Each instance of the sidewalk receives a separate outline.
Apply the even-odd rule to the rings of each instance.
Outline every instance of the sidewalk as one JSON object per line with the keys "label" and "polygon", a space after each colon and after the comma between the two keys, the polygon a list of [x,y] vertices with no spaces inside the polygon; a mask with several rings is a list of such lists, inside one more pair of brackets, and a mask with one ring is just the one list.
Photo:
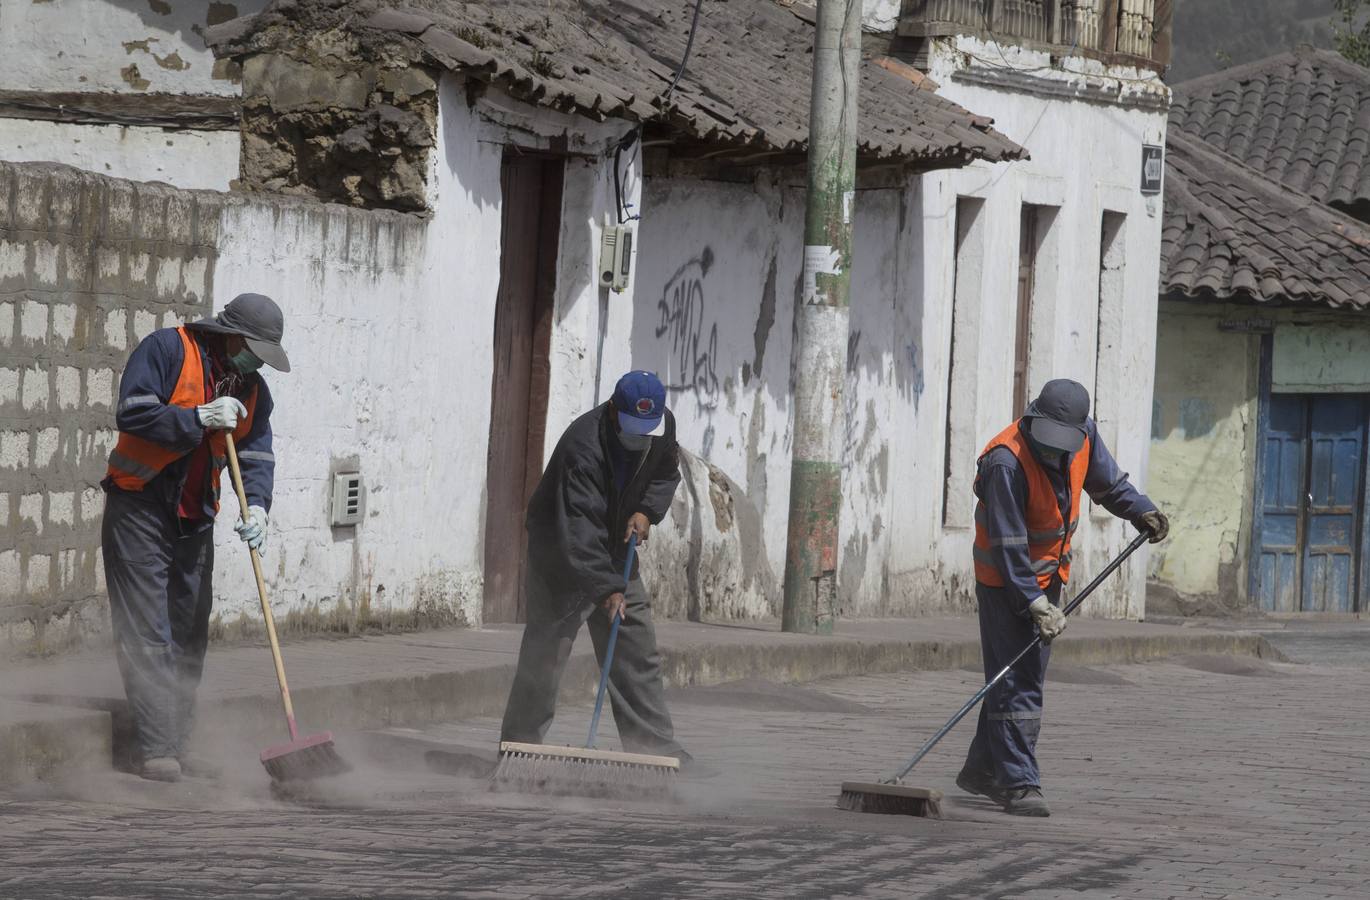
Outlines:
{"label": "sidewalk", "polygon": [[[424,724],[501,712],[517,660],[520,626],[496,626],[478,630],[444,630],[395,635],[301,640],[284,645],[284,656],[302,732],[326,728],[341,731]],[[834,636],[784,635],[775,622],[739,624],[657,623],[668,684],[675,686],[715,684],[745,678],[800,682],[840,676],[958,668],[979,663],[978,635],[973,618],[843,620]],[[0,667],[0,787],[56,778],[83,768],[107,767],[124,750],[123,688],[110,650]],[[1055,659],[1080,664],[1139,662],[1178,654],[1217,653],[1278,658],[1279,653],[1258,634],[1228,628],[1077,619],[1055,647]],[[212,732],[264,745],[281,739],[279,698],[267,648],[242,645],[210,649],[200,696],[201,734]],[[563,695],[585,697],[593,691],[595,673],[590,641],[582,635],[563,681]]]}

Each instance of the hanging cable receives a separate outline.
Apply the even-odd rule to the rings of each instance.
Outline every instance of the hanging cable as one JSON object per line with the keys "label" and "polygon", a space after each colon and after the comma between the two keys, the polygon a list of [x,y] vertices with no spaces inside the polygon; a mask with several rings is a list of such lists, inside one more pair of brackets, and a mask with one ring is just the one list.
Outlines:
{"label": "hanging cable", "polygon": [[[615,198],[618,220],[619,224],[640,217],[629,213],[631,205],[623,201],[623,174],[621,161],[623,153],[632,147],[633,155],[628,162],[629,167],[636,161],[641,145],[643,125],[639,124],[617,141],[613,151]],[[702,8],[703,0],[696,0],[686,44],[680,63],[665,91],[651,102],[664,110],[686,70],[696,36]]]}

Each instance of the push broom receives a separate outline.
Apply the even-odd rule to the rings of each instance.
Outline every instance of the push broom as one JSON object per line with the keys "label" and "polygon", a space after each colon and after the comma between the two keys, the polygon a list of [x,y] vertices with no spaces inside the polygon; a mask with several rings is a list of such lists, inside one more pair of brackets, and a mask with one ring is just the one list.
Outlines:
{"label": "push broom", "polygon": [[[585,747],[566,747],[517,742],[501,742],[499,763],[493,778],[495,787],[525,792],[576,795],[596,797],[618,796],[636,798],[661,798],[671,794],[681,764],[676,757],[597,750],[595,744],[619,629],[623,614],[621,609],[613,618],[602,665],[594,710]],[[637,542],[635,534],[630,540],[624,574],[625,584],[630,580]]]}
{"label": "push broom", "polygon": [[[249,548],[255,578],[291,740],[287,743],[269,747],[261,753],[261,762],[274,781],[304,780],[347,772],[351,767],[337,754],[331,732],[321,732],[300,739],[273,618],[269,604],[259,555],[256,549]],[[227,455],[233,483],[244,521],[248,520],[248,504],[244,489],[236,446],[231,432],[226,434]]]}
{"label": "push broom", "polygon": [[[844,810],[872,813],[896,814],[936,818],[942,818],[942,793],[938,790],[904,785],[903,780],[940,740],[944,737],[1003,679],[1018,662],[1041,645],[1042,639],[1039,633],[1028,645],[992,678],[935,734],[921,748],[897,773],[879,782],[843,782],[836,807]],[[1086,598],[1136,550],[1149,540],[1149,534],[1142,532],[1062,610],[1067,617],[1083,603]]]}

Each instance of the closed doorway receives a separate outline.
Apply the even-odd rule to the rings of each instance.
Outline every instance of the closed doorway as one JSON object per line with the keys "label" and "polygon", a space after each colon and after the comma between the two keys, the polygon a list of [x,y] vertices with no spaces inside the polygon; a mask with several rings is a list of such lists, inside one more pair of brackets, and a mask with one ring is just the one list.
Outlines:
{"label": "closed doorway", "polygon": [[492,623],[525,621],[526,536],[524,522],[528,500],[542,472],[550,375],[550,349],[564,169],[564,159],[510,151],[504,157],[501,176],[502,202],[500,279],[494,323],[490,429],[488,446],[484,551],[483,621]]}
{"label": "closed doorway", "polygon": [[1254,538],[1256,557],[1251,584],[1263,610],[1275,612],[1365,612],[1367,604],[1367,573],[1366,486],[1367,415],[1370,411],[1370,396],[1359,394],[1270,394],[1268,413],[1261,430],[1261,460],[1257,487]]}

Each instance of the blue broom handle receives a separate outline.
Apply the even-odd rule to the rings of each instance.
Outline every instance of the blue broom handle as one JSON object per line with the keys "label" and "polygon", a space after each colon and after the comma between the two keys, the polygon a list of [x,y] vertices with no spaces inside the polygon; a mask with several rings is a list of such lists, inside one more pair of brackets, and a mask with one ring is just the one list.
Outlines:
{"label": "blue broom handle", "polygon": [[[891,784],[900,782],[931,750],[945,736],[1002,680],[1021,659],[1041,645],[1042,639],[1039,633],[1029,644],[978,691],[933,737],[929,739],[907,764],[894,775],[886,779],[882,783]],[[1063,615],[1068,616],[1083,603],[1086,598],[1135,551],[1149,540],[1149,534],[1144,532],[1139,535],[1063,609]]]}
{"label": "blue broom handle", "polygon": [[[586,745],[587,749],[594,749],[595,742],[617,638],[623,613],[621,608],[613,618],[598,688],[595,706]],[[630,538],[624,573],[625,594],[630,581],[637,543],[637,536],[635,532]]]}

